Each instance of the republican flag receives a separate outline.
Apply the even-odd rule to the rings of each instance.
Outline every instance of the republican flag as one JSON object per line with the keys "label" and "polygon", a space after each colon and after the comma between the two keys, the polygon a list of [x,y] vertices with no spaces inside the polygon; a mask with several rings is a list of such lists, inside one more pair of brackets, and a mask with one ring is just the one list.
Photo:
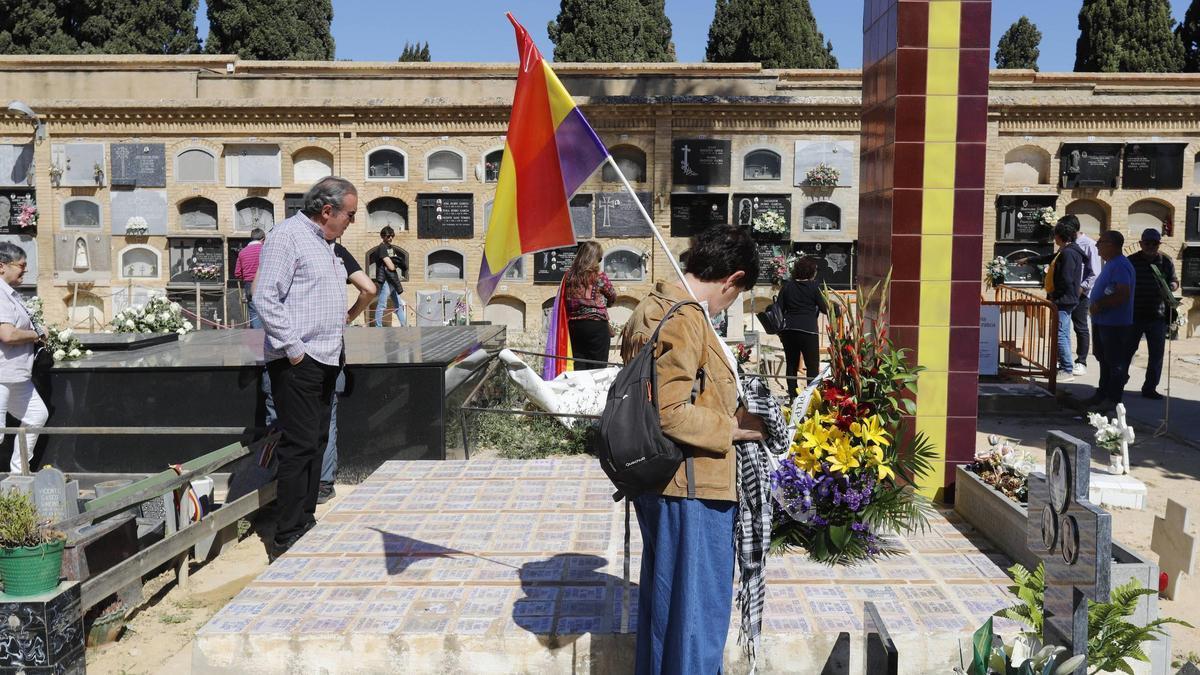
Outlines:
{"label": "republican flag", "polygon": [[538,50],[526,30],[508,12],[507,17],[514,26],[520,59],[520,65],[493,208],[484,246],[484,255],[476,290],[483,304],[489,301],[506,268],[523,254],[576,244],[569,213],[569,198],[608,157],[607,150]]}
{"label": "republican flag", "polygon": [[[545,381],[553,380],[562,372],[574,370],[571,358],[573,354],[569,336],[565,292],[566,278],[561,283],[548,316],[547,335],[545,353],[548,357],[544,360],[542,377]],[[567,358],[550,358],[552,355]]]}

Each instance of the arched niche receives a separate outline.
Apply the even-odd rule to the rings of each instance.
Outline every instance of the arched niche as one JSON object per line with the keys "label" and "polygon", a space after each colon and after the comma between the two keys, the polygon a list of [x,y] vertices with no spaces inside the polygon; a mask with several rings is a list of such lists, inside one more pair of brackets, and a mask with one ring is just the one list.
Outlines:
{"label": "arched niche", "polygon": [[484,183],[493,183],[498,182],[504,152],[502,148],[488,153],[484,156]]}
{"label": "arched niche", "polygon": [[508,296],[494,296],[484,310],[484,320],[489,321],[494,325],[504,325],[510,332],[523,332],[525,328],[526,303],[516,298]]}
{"label": "arched niche", "polygon": [[429,154],[426,158],[426,180],[431,181],[461,181],[464,177],[464,159],[463,155],[453,150],[438,150]]}
{"label": "arched niche", "polygon": [[[395,249],[395,255],[402,259],[405,265],[398,265],[397,271],[401,281],[405,282],[409,281],[412,270],[411,258],[407,250],[394,244],[391,248]],[[376,266],[372,259],[375,248],[368,250],[365,267],[364,268],[368,276],[372,279],[376,279]]]}
{"label": "arched niche", "polygon": [[293,154],[293,182],[297,184],[311,184],[334,173],[334,159],[332,153],[320,147],[308,147],[299,150]]}
{"label": "arched niche", "polygon": [[217,169],[217,159],[215,153],[203,148],[188,148],[177,154],[175,160],[175,182],[180,183],[214,183],[218,182]]}
{"label": "arched niche", "polygon": [[611,281],[644,281],[646,272],[645,267],[645,253],[628,248],[618,247],[607,251],[603,258],[602,268]]}
{"label": "arched niche", "polygon": [[608,310],[610,322],[619,325],[623,325],[629,320],[638,304],[639,300],[628,296],[618,296],[616,301]]}
{"label": "arched niche", "polygon": [[1110,217],[1108,207],[1099,201],[1090,199],[1077,199],[1067,205],[1065,211],[1066,215],[1075,215],[1079,220],[1082,232],[1093,240],[1097,239],[1101,233],[1107,230],[1110,225]]}
{"label": "arched niche", "polygon": [[426,257],[426,267],[425,278],[432,281],[461,280],[465,278],[465,256],[460,252],[453,249],[437,249],[429,253]]}
{"label": "arched niche", "polygon": [[782,180],[782,159],[780,153],[767,149],[757,149],[749,152],[745,155],[743,162],[743,179],[747,181],[771,181]]}
{"label": "arched niche", "polygon": [[368,217],[368,224],[372,231],[377,232],[385,226],[390,226],[397,232],[407,230],[408,212],[408,205],[402,200],[395,197],[381,197],[373,200],[367,205]]}
{"label": "arched niche", "polygon": [[178,208],[180,219],[180,224],[183,229],[196,230],[218,230],[218,205],[213,201],[203,197],[194,197],[181,202]]}
{"label": "arched niche", "polygon": [[[645,152],[636,146],[628,145],[619,145],[609,149],[610,153],[627,180],[631,182],[644,182],[646,178],[646,169],[647,161]],[[602,181],[607,182],[620,182],[617,173],[610,164],[604,163],[602,170]]]}
{"label": "arched niche", "polygon": [[119,278],[125,280],[144,280],[160,278],[161,264],[161,253],[158,249],[142,244],[137,244],[124,247],[119,253]]}
{"label": "arched niche", "polygon": [[841,209],[834,203],[820,201],[807,205],[804,210],[803,225],[803,232],[819,232],[838,231],[842,230],[841,217]]}
{"label": "arched niche", "polygon": [[62,209],[63,217],[62,227],[68,229],[99,229],[102,223],[100,202],[96,199],[88,197],[74,197],[64,200]]}
{"label": "arched niche", "polygon": [[1167,203],[1152,199],[1143,199],[1131,204],[1128,210],[1128,228],[1127,241],[1137,241],[1142,231],[1149,228],[1157,229],[1162,235],[1166,230],[1166,225],[1172,222],[1173,216],[1173,207]]}
{"label": "arched niche", "polygon": [[1047,150],[1033,145],[1026,145],[1012,149],[1005,154],[1004,177],[1004,183],[1008,185],[1044,185],[1050,183],[1050,171],[1051,155]]}
{"label": "arched niche", "polygon": [[505,270],[503,277],[506,280],[526,280],[525,260],[524,256],[517,258],[515,262]]}
{"label": "arched niche", "polygon": [[365,160],[366,164],[365,173],[367,180],[390,181],[401,181],[407,179],[407,155],[397,147],[383,146],[372,150],[367,154]]}
{"label": "arched niche", "polygon": [[265,198],[257,197],[250,197],[239,201],[235,204],[236,220],[236,229],[244,231],[249,231],[255,228],[260,228],[267,232],[274,226],[274,204]]}

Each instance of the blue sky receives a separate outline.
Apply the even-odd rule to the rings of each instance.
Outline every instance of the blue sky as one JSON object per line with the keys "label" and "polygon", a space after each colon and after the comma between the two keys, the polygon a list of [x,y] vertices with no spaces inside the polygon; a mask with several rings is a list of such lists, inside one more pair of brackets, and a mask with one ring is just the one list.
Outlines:
{"label": "blue sky", "polygon": [[[360,61],[394,61],[406,41],[428,41],[434,61],[516,61],[513,32],[502,15],[510,10],[531,32],[547,58],[554,51],[546,33],[546,24],[557,15],[559,4],[556,0],[432,0],[334,0],[333,31],[337,47],[336,58]],[[1009,25],[1025,14],[1043,31],[1040,65],[1042,71],[1072,71],[1080,0],[993,0],[992,48]],[[832,43],[841,67],[861,66],[862,0],[810,0],[820,28]],[[711,0],[666,0],[666,8],[673,25],[673,37],[680,62],[702,62],[715,2]],[[1176,20],[1181,21],[1189,0],[1170,0]],[[207,23],[202,0],[199,21],[200,37],[207,36]]]}

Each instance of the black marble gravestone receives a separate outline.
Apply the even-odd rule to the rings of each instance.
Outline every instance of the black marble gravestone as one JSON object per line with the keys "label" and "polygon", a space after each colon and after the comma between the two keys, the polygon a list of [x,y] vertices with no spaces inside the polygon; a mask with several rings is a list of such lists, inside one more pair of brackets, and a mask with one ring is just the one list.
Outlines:
{"label": "black marble gravestone", "polygon": [[1181,255],[1180,270],[1181,286],[1182,290],[1191,293],[1200,293],[1200,246],[1188,246],[1183,249]]}
{"label": "black marble gravestone", "polygon": [[826,285],[835,290],[854,290],[856,281],[856,246],[854,242],[813,242],[794,242],[793,253],[814,257],[818,259],[817,283],[822,287]]}
{"label": "black marble gravestone", "polygon": [[730,185],[731,149],[731,141],[715,139],[679,139],[672,142],[673,183],[677,185],[708,186],[726,186]]}
{"label": "black marble gravestone", "polygon": [[885,624],[873,602],[868,601],[864,603],[864,672],[868,675],[898,675],[899,671],[898,664],[899,652],[887,629]]}
{"label": "black marble gravestone", "polygon": [[85,639],[79,582],[66,582],[53,591],[37,596],[16,598],[0,595],[0,673],[51,673],[69,675],[85,675]]}
{"label": "black marble gravestone", "polygon": [[[785,265],[790,246],[785,243],[758,243],[757,247],[759,267],[758,285],[770,285],[774,283],[778,262],[781,258]],[[786,269],[783,278],[790,274],[790,269]]]}
{"label": "black marble gravestone", "polygon": [[571,198],[569,205],[569,211],[574,233],[577,239],[587,239],[593,237],[593,194],[578,194]]}
{"label": "black marble gravestone", "polygon": [[1116,189],[1120,166],[1119,161],[1122,145],[1115,143],[1064,143],[1060,149],[1060,181],[1063,188],[1087,187]]}
{"label": "black marble gravestone", "polygon": [[[173,238],[168,239],[169,245],[169,259],[170,271],[169,284],[198,284],[219,286],[224,285],[226,253],[222,238]],[[208,277],[198,276],[193,272],[200,265],[217,267],[216,275]]]}
{"label": "black marble gravestone", "polygon": [[1057,195],[999,195],[996,199],[996,240],[1001,241],[1046,241],[1050,239],[1053,226],[1043,222],[1042,210],[1046,208],[1055,208],[1058,199]]}
{"label": "black marble gravestone", "polygon": [[753,219],[766,212],[773,212],[782,216],[790,231],[791,219],[791,195],[785,194],[770,194],[734,193],[732,206],[734,223],[745,226],[751,225]]}
{"label": "black marble gravestone", "polygon": [[[1086,653],[1088,640],[1088,601],[1107,602],[1110,597],[1112,548],[1110,514],[1089,501],[1091,449],[1087,443],[1057,431],[1050,431],[1046,441],[1046,480],[1031,480],[1028,504],[1027,546],[1040,557],[1045,566],[1044,624],[1043,635],[1046,643],[1067,647],[1069,656]],[[1080,675],[1087,672],[1086,661],[1076,672]]]}
{"label": "black marble gravestone", "polygon": [[21,228],[19,219],[23,209],[26,205],[36,206],[35,190],[31,189],[11,188],[0,189],[0,235],[23,235],[36,236],[38,227]]}
{"label": "black marble gravestone", "polygon": [[[651,236],[651,231],[645,219],[627,192],[597,193],[594,200],[595,212],[595,237],[600,238],[627,238]],[[638,199],[648,214],[651,207],[651,194],[647,192],[637,192]]]}
{"label": "black marble gravestone", "polygon": [[464,238],[468,239],[474,236],[473,206],[475,197],[471,194],[427,193],[417,195],[418,239]]}
{"label": "black marble gravestone", "polygon": [[1187,146],[1183,143],[1131,143],[1125,145],[1122,164],[1122,185],[1124,189],[1181,189],[1183,185],[1184,152]]}
{"label": "black marble gravestone", "polygon": [[115,143],[110,146],[110,159],[111,169],[110,182],[113,187],[166,187],[165,143]]}
{"label": "black marble gravestone", "polygon": [[671,237],[688,237],[697,234],[711,226],[728,222],[728,194],[723,193],[707,194],[671,194]]}
{"label": "black marble gravestone", "polygon": [[1048,243],[1021,243],[999,242],[994,246],[995,257],[1004,257],[1008,262],[1005,273],[1005,284],[1015,286],[1041,287],[1044,280],[1044,272],[1042,267],[1030,264],[1021,264],[1016,261],[1026,258],[1042,256],[1053,252],[1054,246]]}
{"label": "black marble gravestone", "polygon": [[576,247],[566,247],[537,252],[534,255],[534,283],[548,283],[557,284],[562,281],[566,271],[574,261],[576,254]]}

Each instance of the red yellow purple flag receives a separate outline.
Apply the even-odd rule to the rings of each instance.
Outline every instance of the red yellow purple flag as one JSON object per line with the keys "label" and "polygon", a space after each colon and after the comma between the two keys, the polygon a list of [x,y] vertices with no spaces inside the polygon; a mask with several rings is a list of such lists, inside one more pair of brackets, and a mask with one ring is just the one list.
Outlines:
{"label": "red yellow purple flag", "polygon": [[523,254],[576,244],[569,213],[569,198],[607,158],[609,153],[536,47],[527,31],[508,13],[507,17],[515,28],[520,64],[508,130],[477,288],[481,303],[487,304],[506,268]]}

